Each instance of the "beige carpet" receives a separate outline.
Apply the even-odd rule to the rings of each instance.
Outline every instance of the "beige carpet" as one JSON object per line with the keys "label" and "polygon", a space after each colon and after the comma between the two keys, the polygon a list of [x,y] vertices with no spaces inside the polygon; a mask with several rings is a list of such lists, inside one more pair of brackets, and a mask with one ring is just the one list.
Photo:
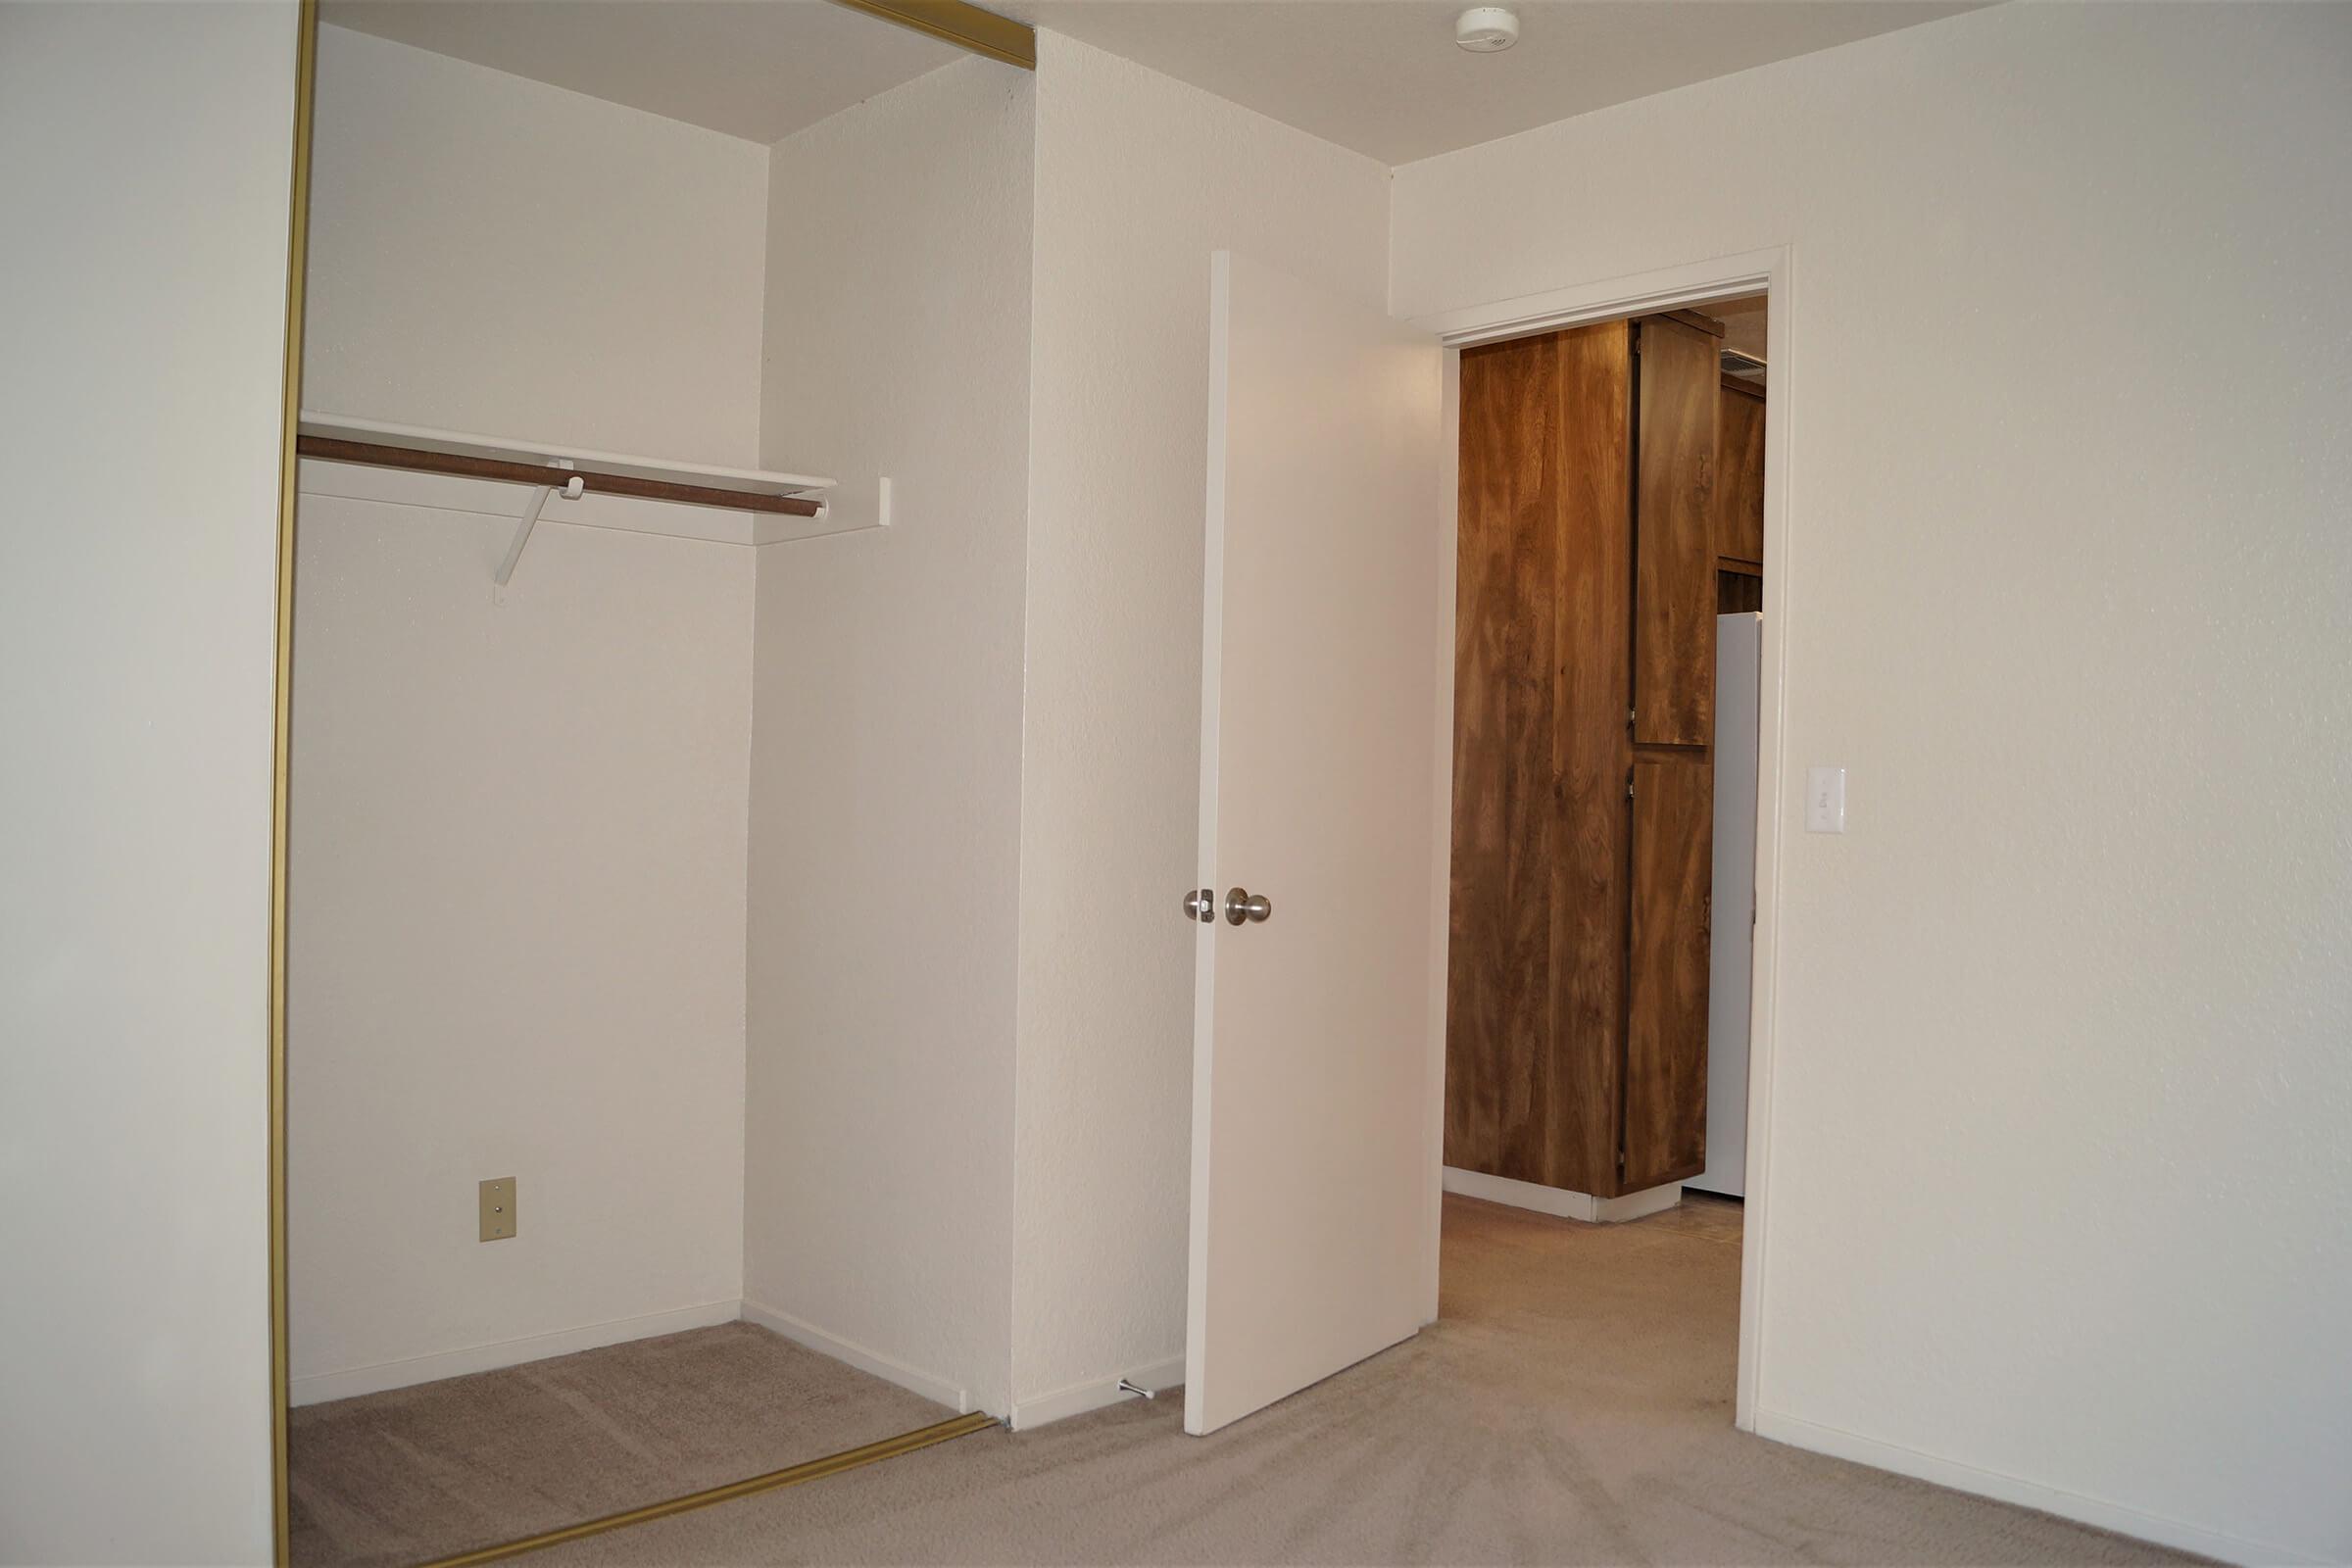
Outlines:
{"label": "beige carpet", "polygon": [[955,1412],[754,1325],[733,1323],[292,1411],[290,1438],[292,1557],[298,1568],[392,1568],[572,1523],[830,1454],[946,1419]]}
{"label": "beige carpet", "polygon": [[534,1565],[851,1563],[2134,1563],[2189,1560],[2141,1544],[1740,1435],[1732,1428],[1739,1256],[1737,1205],[1704,1201],[1626,1227],[1592,1227],[1448,1199],[1442,1321],[1413,1341],[1205,1440],[1184,1437],[1177,1400],[1136,1401],[1019,1435],[989,1432],[825,1481],[564,1545],[530,1559]]}

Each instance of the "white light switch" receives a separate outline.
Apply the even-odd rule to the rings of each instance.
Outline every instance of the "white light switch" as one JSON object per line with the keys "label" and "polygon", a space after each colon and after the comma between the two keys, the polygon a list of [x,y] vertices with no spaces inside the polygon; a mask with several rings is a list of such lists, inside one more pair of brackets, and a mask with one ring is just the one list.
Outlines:
{"label": "white light switch", "polygon": [[1808,770],[1806,813],[1806,831],[1820,833],[1843,833],[1845,825],[1845,768],[1815,766]]}

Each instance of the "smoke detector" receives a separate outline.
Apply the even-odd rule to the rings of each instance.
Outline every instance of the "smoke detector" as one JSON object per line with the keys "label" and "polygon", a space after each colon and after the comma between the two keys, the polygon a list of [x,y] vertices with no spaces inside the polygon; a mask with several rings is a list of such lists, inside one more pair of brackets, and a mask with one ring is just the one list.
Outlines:
{"label": "smoke detector", "polygon": [[1496,52],[1508,49],[1518,40],[1519,21],[1513,10],[1500,6],[1478,6],[1462,11],[1456,21],[1455,41],[1460,48],[1473,52]]}

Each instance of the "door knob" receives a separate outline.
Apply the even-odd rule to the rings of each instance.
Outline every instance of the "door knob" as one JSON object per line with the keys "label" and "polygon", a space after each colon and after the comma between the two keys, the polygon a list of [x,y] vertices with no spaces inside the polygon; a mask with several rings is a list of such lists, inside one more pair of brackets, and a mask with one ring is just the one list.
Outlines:
{"label": "door knob", "polygon": [[1200,888],[1188,891],[1183,902],[1184,910],[1188,916],[1201,923],[1212,923],[1215,917],[1215,901],[1212,889]]}
{"label": "door knob", "polygon": [[1229,892],[1224,907],[1227,920],[1238,927],[1248,921],[1261,922],[1269,918],[1271,911],[1270,900],[1262,895],[1251,895],[1238,885]]}

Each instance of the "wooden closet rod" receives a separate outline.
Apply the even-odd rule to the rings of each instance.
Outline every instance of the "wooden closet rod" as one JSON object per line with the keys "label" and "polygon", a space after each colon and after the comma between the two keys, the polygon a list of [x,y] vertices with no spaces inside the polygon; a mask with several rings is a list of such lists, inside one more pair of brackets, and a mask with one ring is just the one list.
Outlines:
{"label": "wooden closet rod", "polygon": [[515,461],[466,456],[416,448],[374,444],[305,434],[297,442],[298,455],[320,460],[391,467],[559,488],[574,477],[581,478],[585,490],[620,496],[807,517],[818,515],[821,503],[813,499],[651,479],[588,469],[557,468]]}

